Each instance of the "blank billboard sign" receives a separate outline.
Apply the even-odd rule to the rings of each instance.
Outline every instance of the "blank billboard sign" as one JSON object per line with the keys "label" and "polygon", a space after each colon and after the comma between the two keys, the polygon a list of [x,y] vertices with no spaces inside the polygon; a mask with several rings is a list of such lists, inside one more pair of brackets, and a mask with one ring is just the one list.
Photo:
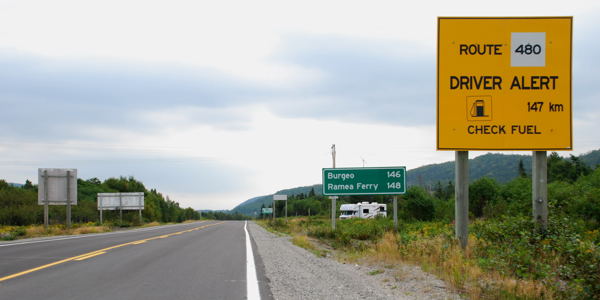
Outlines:
{"label": "blank billboard sign", "polygon": [[42,205],[46,204],[51,205],[66,205],[69,200],[71,205],[77,205],[77,169],[66,169],[44,168],[38,168],[38,204]]}
{"label": "blank billboard sign", "polygon": [[98,210],[116,210],[120,209],[125,210],[137,210],[144,209],[144,192],[134,192],[130,193],[97,193]]}
{"label": "blank billboard sign", "polygon": [[287,195],[282,195],[284,194],[276,195],[278,194],[274,195],[273,196],[273,200],[281,200],[286,201],[287,199]]}

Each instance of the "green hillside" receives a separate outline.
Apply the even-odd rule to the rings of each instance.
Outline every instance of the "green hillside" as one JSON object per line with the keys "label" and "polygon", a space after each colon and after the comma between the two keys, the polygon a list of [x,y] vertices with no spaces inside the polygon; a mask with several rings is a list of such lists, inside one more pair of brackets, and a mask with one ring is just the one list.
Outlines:
{"label": "green hillside", "polygon": [[[469,160],[469,165],[470,181],[472,182],[484,177],[492,178],[499,183],[506,183],[514,179],[519,176],[519,165],[521,161],[525,172],[531,177],[531,155],[515,155],[495,154],[489,153]],[[454,182],[454,161],[449,161],[444,163],[427,165],[413,169],[407,171],[407,185],[412,186],[419,185],[432,191],[439,181],[444,187],[450,181]],[[272,202],[272,195],[266,195],[249,199],[235,207],[231,212],[252,216],[259,212],[262,205],[270,206]],[[312,188],[318,196],[322,193],[322,184],[314,184],[316,185],[300,187],[278,191],[274,194],[285,194],[289,196],[303,194],[307,195]],[[591,152],[575,157],[587,165],[593,168],[600,164],[600,150],[595,150]]]}
{"label": "green hillside", "polygon": [[[527,174],[531,174],[531,155],[515,155],[493,154],[489,153],[469,160],[469,176],[471,182],[483,177],[494,178],[497,182],[504,183],[510,181],[519,175],[518,168],[520,161],[523,161],[523,166]],[[417,185],[426,187],[432,186],[438,182],[446,183],[449,181],[454,181],[454,161],[444,162],[446,163],[428,165],[413,169],[408,171],[407,178],[407,186]]]}
{"label": "green hillside", "polygon": [[[272,205],[273,194],[252,198],[240,204],[230,211],[234,213],[239,213],[251,216],[253,216],[260,211],[262,205],[268,206]],[[314,189],[315,194],[320,195],[322,191],[320,183],[319,185],[305,186],[282,190],[278,191],[274,194],[284,194],[289,196],[293,196],[301,194],[307,195]]]}

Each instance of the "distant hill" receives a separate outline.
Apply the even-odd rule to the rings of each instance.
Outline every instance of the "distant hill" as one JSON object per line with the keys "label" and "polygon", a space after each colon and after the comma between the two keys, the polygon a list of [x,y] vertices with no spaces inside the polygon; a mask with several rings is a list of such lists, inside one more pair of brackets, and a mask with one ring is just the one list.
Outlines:
{"label": "distant hill", "polygon": [[[262,205],[268,206],[272,204],[273,194],[261,196],[249,199],[240,204],[231,210],[232,213],[238,212],[242,214],[253,216],[255,212],[259,212]],[[320,184],[316,185],[299,187],[277,191],[275,194],[284,194],[290,196],[302,194],[309,194],[312,188],[313,190],[314,188],[315,194],[320,195],[322,194],[322,189]]]}
{"label": "distant hill", "polygon": [[[518,165],[521,160],[525,170],[530,176],[532,162],[531,155],[509,155],[488,153],[469,160],[469,177],[471,182],[483,177],[490,177],[501,183],[505,183],[512,180],[518,176]],[[449,161],[444,163],[427,165],[413,169],[407,171],[407,186],[417,185],[427,187],[433,187],[438,181],[445,185],[450,181],[454,182],[454,161]],[[266,195],[248,199],[231,210],[231,212],[237,212],[248,215],[252,215],[260,210],[262,204],[269,205],[272,203],[272,195]],[[274,194],[296,195],[301,193],[308,194],[313,187],[316,194],[322,195],[322,184],[314,184],[316,185],[300,187],[278,191]],[[600,164],[600,150],[595,150],[588,153],[578,156],[578,158],[589,166],[594,168]]]}
{"label": "distant hill", "polygon": [[[493,154],[489,153],[469,160],[469,177],[471,182],[483,177],[490,177],[501,183],[507,182],[518,176],[518,166],[520,161],[523,161],[524,168],[528,174],[531,174],[531,167],[532,161],[530,155],[515,155]],[[430,186],[438,182],[446,183],[449,181],[454,181],[455,161],[451,161],[443,163],[428,165],[413,169],[408,171],[407,178],[407,185]]]}
{"label": "distant hill", "polygon": [[7,184],[13,187],[21,187],[25,184],[13,183],[9,183]]}
{"label": "distant hill", "polygon": [[[523,160],[523,165],[527,174],[531,175],[532,160],[530,155],[509,155],[488,153],[469,160],[469,177],[471,182],[483,177],[492,178],[501,183],[505,183],[512,180],[518,176],[518,163]],[[407,185],[431,186],[438,182],[445,183],[449,181],[454,181],[454,161],[450,161],[444,163],[428,165],[413,169],[407,171]],[[600,150],[595,150],[578,156],[579,159],[592,168],[600,164]]]}
{"label": "distant hill", "polygon": [[596,168],[600,163],[600,150],[595,150],[579,156],[579,158],[586,164],[592,168]]}

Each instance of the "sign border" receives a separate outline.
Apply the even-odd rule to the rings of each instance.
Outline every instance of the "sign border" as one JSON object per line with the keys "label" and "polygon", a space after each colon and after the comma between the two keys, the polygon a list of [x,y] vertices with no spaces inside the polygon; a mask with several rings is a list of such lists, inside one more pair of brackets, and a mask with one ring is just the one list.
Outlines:
{"label": "sign border", "polygon": [[[322,168],[322,192],[323,196],[330,196],[363,195],[398,195],[405,194],[407,189],[406,186],[406,181],[407,173],[406,166],[392,166],[390,167],[366,167],[344,168]],[[404,169],[403,183],[405,192],[399,193],[347,193],[325,194],[325,171],[330,170],[356,170],[359,169]]]}
{"label": "sign border", "polygon": [[[438,17],[437,32],[436,55],[437,59],[436,64],[436,150],[449,151],[479,151],[477,150],[486,151],[490,150],[499,151],[546,151],[550,150],[563,151],[573,151],[573,108],[572,104],[573,86],[572,82],[573,68],[573,16],[545,16],[547,17],[539,16],[537,17]],[[465,148],[453,147],[440,147],[439,117],[440,113],[439,103],[440,99],[440,31],[442,19],[475,20],[482,20],[503,19],[512,20],[517,19],[521,20],[544,19],[570,19],[570,42],[569,77],[569,102],[570,108],[569,123],[570,139],[568,148],[554,148],[550,147],[538,148],[531,147],[527,148],[497,148],[493,147],[483,148],[469,147]]]}

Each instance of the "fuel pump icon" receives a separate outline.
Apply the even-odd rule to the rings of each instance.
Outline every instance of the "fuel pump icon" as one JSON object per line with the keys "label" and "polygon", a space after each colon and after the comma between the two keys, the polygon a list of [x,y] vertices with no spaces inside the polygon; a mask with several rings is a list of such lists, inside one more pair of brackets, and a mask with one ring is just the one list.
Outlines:
{"label": "fuel pump icon", "polygon": [[488,95],[480,95],[478,96],[467,96],[467,101],[465,106],[467,115],[467,121],[491,121],[493,113],[492,101],[492,97]]}
{"label": "fuel pump icon", "polygon": [[490,115],[486,115],[485,112],[486,112],[485,108],[485,104],[484,100],[480,99],[478,99],[474,101],[470,111],[471,117],[487,117]]}

